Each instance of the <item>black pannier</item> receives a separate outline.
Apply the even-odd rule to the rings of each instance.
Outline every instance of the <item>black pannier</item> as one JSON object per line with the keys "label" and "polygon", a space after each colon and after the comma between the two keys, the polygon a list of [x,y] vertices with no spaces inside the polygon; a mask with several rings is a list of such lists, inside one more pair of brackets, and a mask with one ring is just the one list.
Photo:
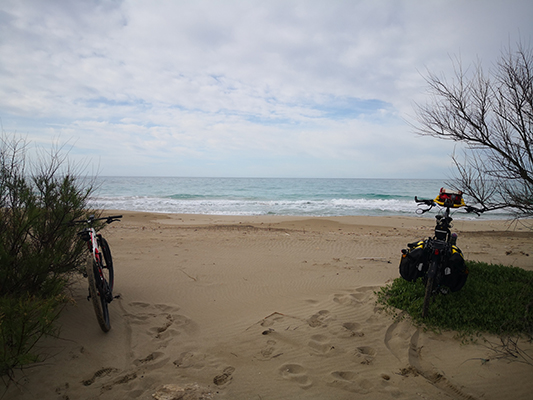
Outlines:
{"label": "black pannier", "polygon": [[452,255],[450,256],[448,268],[445,269],[442,284],[448,286],[452,292],[459,291],[465,285],[468,275],[468,269],[465,262],[464,257],[460,249],[456,246],[452,246]]}
{"label": "black pannier", "polygon": [[402,250],[402,256],[399,267],[400,274],[405,280],[413,282],[424,275],[428,267],[428,255],[425,249],[425,241],[420,241],[408,244],[408,249]]}

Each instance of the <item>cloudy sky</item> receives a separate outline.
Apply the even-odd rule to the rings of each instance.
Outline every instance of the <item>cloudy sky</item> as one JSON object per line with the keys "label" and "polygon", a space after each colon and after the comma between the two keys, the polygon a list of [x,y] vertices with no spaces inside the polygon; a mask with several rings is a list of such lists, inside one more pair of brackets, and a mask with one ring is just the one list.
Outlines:
{"label": "cloudy sky", "polygon": [[0,121],[4,132],[22,136],[34,145],[67,144],[70,160],[84,162],[101,175],[283,177],[436,178],[449,176],[453,143],[416,136],[408,122],[414,117],[414,102],[424,103],[427,71],[452,77],[454,59],[459,57],[465,66],[479,60],[489,69],[505,47],[514,46],[519,39],[529,45],[533,39],[533,2],[529,0],[241,0],[0,0]]}

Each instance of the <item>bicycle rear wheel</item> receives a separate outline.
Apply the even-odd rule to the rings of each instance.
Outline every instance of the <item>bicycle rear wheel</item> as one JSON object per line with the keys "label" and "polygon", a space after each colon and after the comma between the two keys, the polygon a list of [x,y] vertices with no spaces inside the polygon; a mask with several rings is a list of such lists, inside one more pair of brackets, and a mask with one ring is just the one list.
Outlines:
{"label": "bicycle rear wheel", "polygon": [[106,287],[108,285],[104,277],[100,275],[100,269],[95,260],[91,257],[88,258],[86,269],[89,285],[89,292],[98,322],[102,331],[107,332],[111,329],[108,307],[108,302],[106,298]]}

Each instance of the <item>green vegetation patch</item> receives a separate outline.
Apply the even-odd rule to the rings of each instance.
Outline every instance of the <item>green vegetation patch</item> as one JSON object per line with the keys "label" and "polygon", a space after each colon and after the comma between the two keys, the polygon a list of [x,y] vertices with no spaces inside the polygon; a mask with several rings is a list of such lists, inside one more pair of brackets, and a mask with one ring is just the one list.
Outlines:
{"label": "green vegetation patch", "polygon": [[38,341],[44,336],[54,334],[57,330],[54,323],[67,299],[67,285],[72,277],[77,274],[86,257],[86,246],[77,234],[79,228],[69,223],[85,215],[94,214],[88,205],[94,187],[91,179],[85,179],[69,164],[64,156],[52,149],[49,154],[44,153],[31,162],[28,158],[26,142],[0,133],[0,377],[6,375],[12,379],[14,369],[39,360]]}
{"label": "green vegetation patch", "polygon": [[476,262],[466,262],[470,272],[467,282],[461,291],[444,295],[440,294],[433,297],[429,310],[429,314],[425,319],[421,317],[425,289],[421,278],[415,283],[399,278],[395,279],[392,283],[382,288],[377,292],[378,298],[377,302],[393,313],[402,310],[409,314],[416,324],[425,324],[429,329],[440,330],[454,330],[463,335],[471,335],[481,333],[489,333],[501,335],[524,335],[533,338],[533,271],[527,271],[520,268]]}
{"label": "green vegetation patch", "polygon": [[48,335],[55,335],[59,330],[54,324],[63,306],[68,300],[64,295],[58,295],[48,298],[42,298],[27,295],[16,297],[0,297],[0,375],[10,375],[14,368],[38,361],[39,358],[35,351],[35,347],[41,338]]}

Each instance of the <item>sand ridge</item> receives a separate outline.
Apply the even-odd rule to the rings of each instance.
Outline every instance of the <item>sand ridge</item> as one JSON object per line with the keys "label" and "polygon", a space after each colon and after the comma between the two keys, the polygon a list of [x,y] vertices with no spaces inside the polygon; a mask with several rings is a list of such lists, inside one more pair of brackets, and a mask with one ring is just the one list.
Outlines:
{"label": "sand ridge", "polygon": [[[62,331],[59,339],[47,338],[40,346],[49,357],[41,364],[20,372],[4,394],[5,399],[155,399],[173,398],[200,399],[387,399],[474,399],[527,398],[533,388],[531,365],[520,363],[490,349],[485,343],[463,346],[451,332],[435,334],[413,326],[407,318],[396,320],[376,307],[374,291],[397,276],[400,251],[408,242],[431,235],[434,220],[423,218],[393,218],[349,217],[320,218],[294,217],[236,217],[138,213],[126,212],[122,222],[109,226],[104,233],[114,254],[117,299],[110,305],[112,329],[107,335],[100,331],[87,296],[86,282],[82,279],[71,289],[75,305],[67,308],[61,317]],[[525,228],[511,228],[503,221],[455,221],[460,246],[467,258],[532,269],[533,234]],[[523,343],[525,351],[533,351],[531,344]]]}

